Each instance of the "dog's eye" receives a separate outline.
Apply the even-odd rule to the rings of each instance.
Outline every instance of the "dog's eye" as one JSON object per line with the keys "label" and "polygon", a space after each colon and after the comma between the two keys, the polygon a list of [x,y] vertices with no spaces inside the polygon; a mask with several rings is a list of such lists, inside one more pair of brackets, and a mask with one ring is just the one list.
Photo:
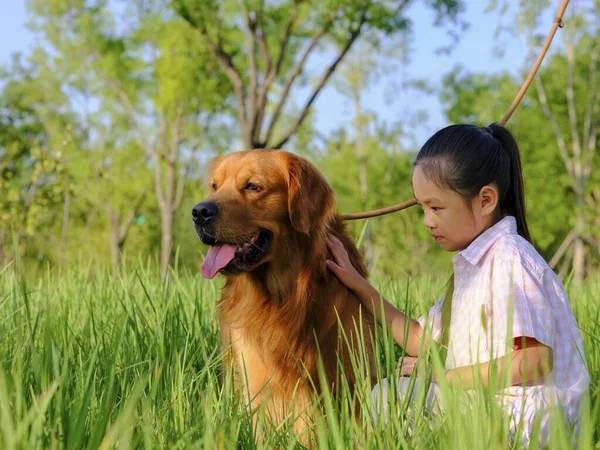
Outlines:
{"label": "dog's eye", "polygon": [[217,187],[216,183],[212,182],[214,183],[211,183],[211,188],[214,190],[218,189],[217,188]]}
{"label": "dog's eye", "polygon": [[244,190],[246,191],[257,192],[261,191],[261,187],[256,184],[252,183],[248,183],[244,186]]}

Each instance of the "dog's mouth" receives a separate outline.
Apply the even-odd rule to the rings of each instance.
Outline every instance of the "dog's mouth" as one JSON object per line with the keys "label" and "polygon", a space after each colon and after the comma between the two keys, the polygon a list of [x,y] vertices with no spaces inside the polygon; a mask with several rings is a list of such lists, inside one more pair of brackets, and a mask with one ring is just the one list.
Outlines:
{"label": "dog's mouth", "polygon": [[241,272],[246,272],[252,269],[265,255],[270,247],[273,234],[269,230],[262,229],[252,235],[250,235],[240,243],[236,244],[232,243],[220,243],[214,239],[205,236],[202,240],[206,244],[211,245],[201,267],[201,270],[204,277],[212,279],[220,272],[226,275],[232,275]]}

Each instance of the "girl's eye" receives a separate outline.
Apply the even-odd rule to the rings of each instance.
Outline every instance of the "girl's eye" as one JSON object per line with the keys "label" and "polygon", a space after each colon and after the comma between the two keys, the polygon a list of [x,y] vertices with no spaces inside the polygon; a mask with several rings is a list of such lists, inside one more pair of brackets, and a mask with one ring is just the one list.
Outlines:
{"label": "girl's eye", "polygon": [[260,186],[256,185],[258,184],[251,183],[247,183],[244,187],[244,189],[245,191],[258,192],[261,190]]}
{"label": "girl's eye", "polygon": [[431,209],[435,212],[437,212],[441,210],[441,208],[437,207],[431,207]]}

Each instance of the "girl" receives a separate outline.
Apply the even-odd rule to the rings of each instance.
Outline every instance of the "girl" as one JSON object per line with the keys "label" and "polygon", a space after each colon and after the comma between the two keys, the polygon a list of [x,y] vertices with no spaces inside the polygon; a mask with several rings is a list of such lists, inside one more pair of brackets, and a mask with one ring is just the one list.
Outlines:
{"label": "girl", "polygon": [[[496,395],[511,416],[511,439],[521,425],[524,446],[528,446],[534,421],[540,421],[541,444],[547,444],[551,405],[560,405],[567,421],[577,428],[583,399],[588,396],[589,379],[580,333],[563,286],[558,278],[532,245],[526,220],[523,179],[519,151],[515,139],[506,128],[494,124],[483,128],[465,124],[446,127],[432,136],[417,155],[412,181],[415,198],[424,210],[424,223],[434,240],[446,251],[457,252],[453,259],[453,276],[448,293],[431,308],[427,317],[412,320],[392,306],[352,267],[342,244],[332,236],[328,244],[335,261],[327,260],[327,266],[346,286],[354,291],[364,305],[380,322],[384,316],[396,343],[411,357],[404,357],[400,375],[409,376],[416,367],[416,358],[422,345],[429,346],[431,338],[445,348],[445,380],[450,386],[459,385],[467,389],[473,388],[478,377],[486,388],[491,377],[503,380],[500,374],[508,372],[510,380]],[[434,378],[434,395],[427,395],[428,402],[440,395]],[[388,387],[385,379],[382,384],[385,399]]]}

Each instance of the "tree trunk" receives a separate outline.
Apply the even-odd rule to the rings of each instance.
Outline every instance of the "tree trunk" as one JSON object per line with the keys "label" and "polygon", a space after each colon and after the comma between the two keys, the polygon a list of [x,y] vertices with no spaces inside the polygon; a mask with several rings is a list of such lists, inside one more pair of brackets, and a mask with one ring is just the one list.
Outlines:
{"label": "tree trunk", "polygon": [[163,202],[159,204],[161,216],[161,256],[160,263],[161,279],[165,281],[169,264],[174,239],[173,234],[174,212],[177,206],[175,201],[176,177],[176,165],[175,158],[167,159]]}
{"label": "tree trunk", "polygon": [[160,267],[161,279],[165,281],[167,273],[173,242],[173,214],[169,208],[167,211],[161,209],[161,228],[162,232],[161,239],[161,252]]}
{"label": "tree trunk", "polygon": [[121,251],[119,231],[120,227],[120,214],[108,207],[107,212],[110,224],[110,242],[111,258],[113,273],[117,275],[121,260]]}
{"label": "tree trunk", "polygon": [[583,280],[585,273],[585,261],[584,242],[581,236],[577,236],[574,241],[573,246],[573,280],[576,285],[580,285]]}
{"label": "tree trunk", "polygon": [[117,274],[121,264],[124,245],[130,228],[138,214],[145,197],[145,193],[138,200],[121,224],[122,217],[121,213],[109,206],[106,207],[106,213],[108,217],[110,225],[110,244],[113,273]]}

